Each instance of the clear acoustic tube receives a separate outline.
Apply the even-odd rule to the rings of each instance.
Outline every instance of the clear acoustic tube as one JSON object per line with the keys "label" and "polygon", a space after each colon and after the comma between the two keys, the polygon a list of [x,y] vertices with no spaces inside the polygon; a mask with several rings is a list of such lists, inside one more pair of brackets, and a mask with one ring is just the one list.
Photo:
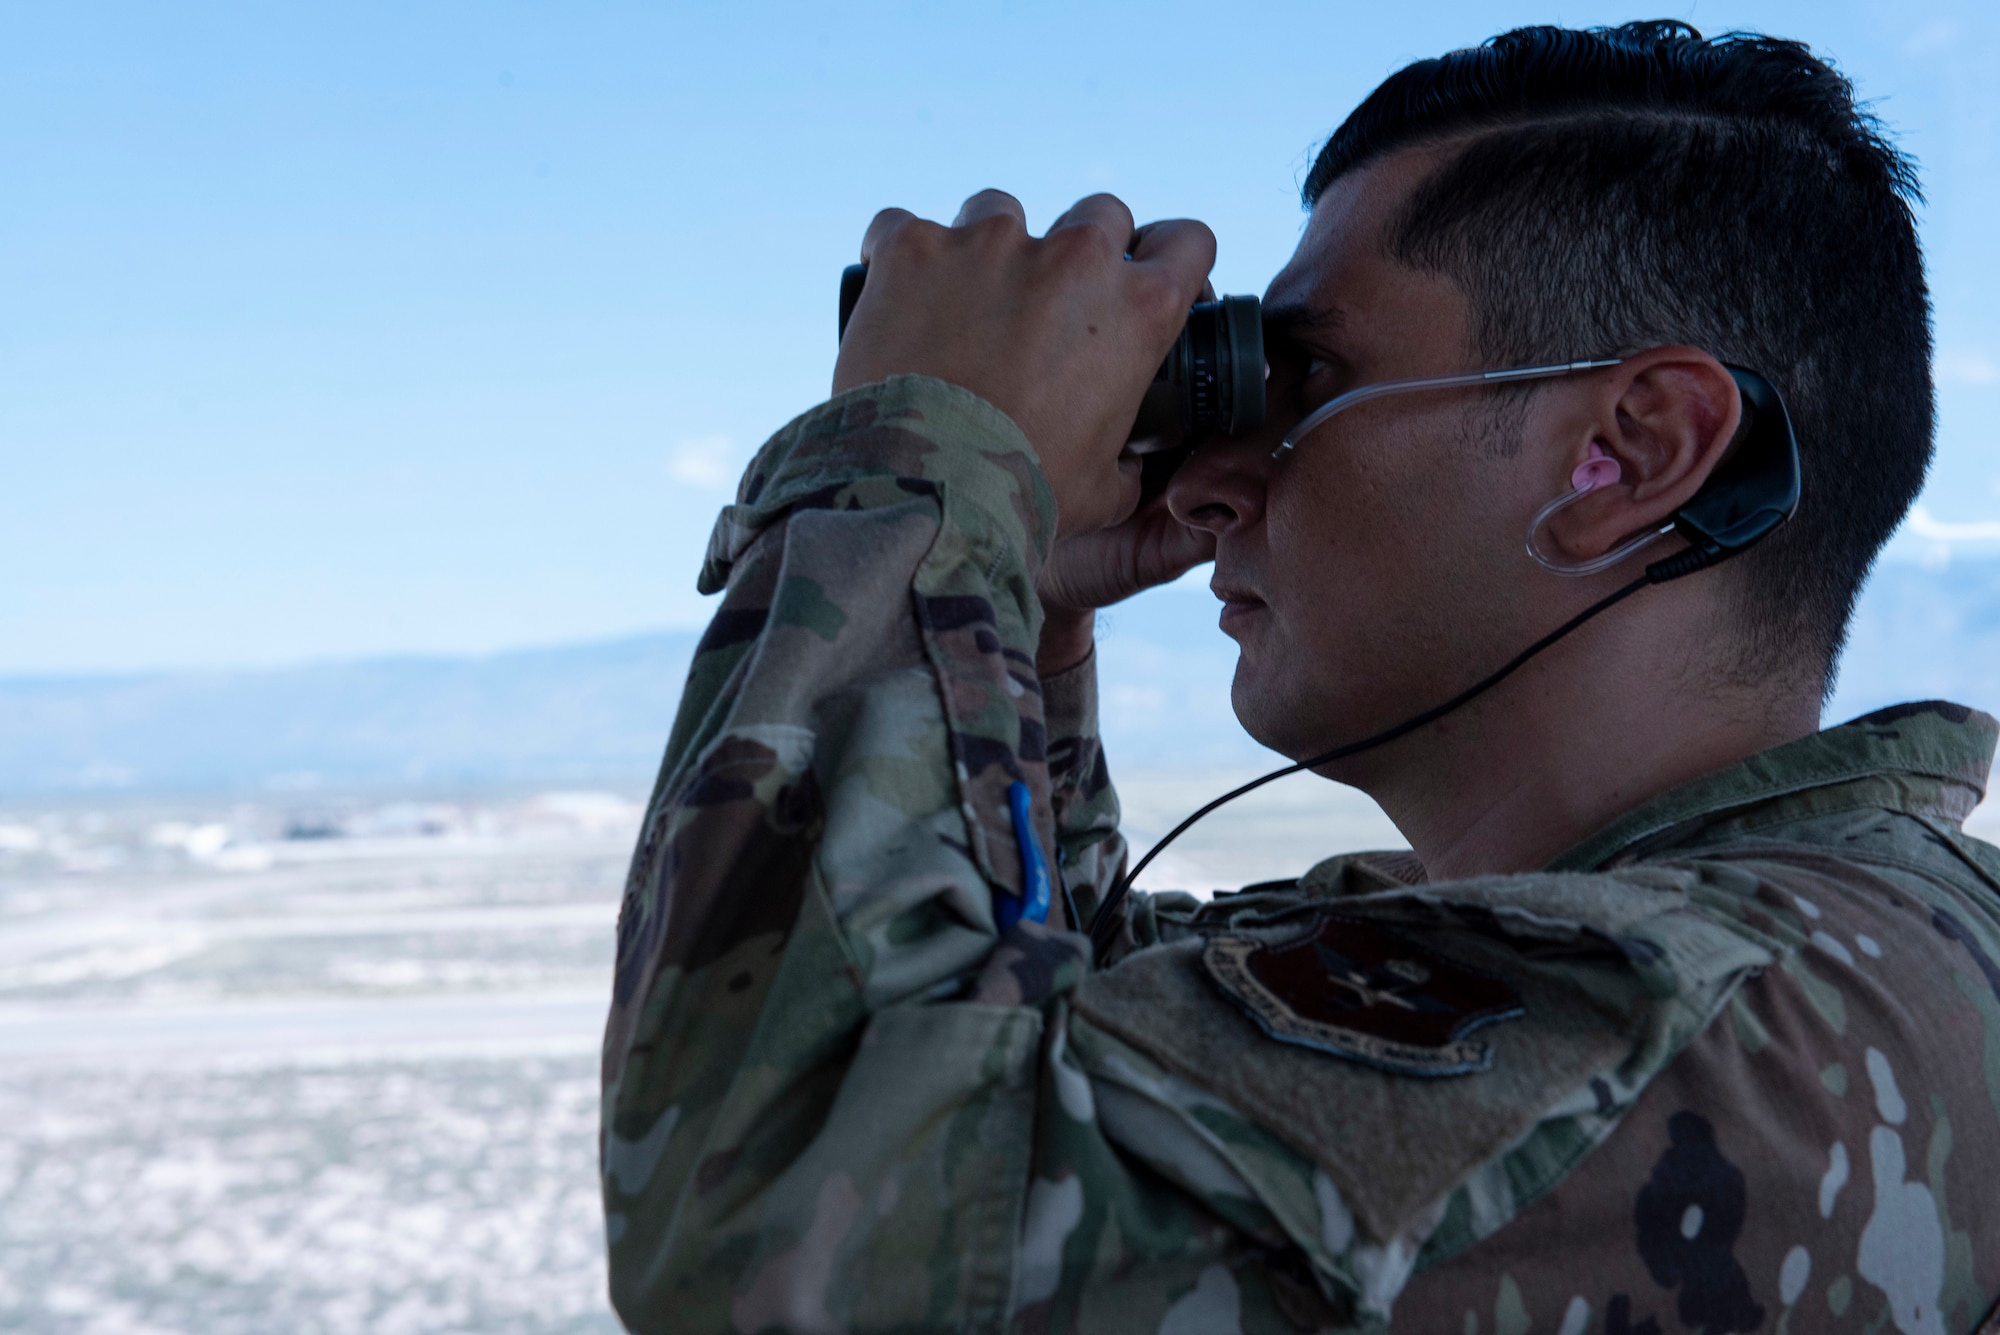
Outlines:
{"label": "clear acoustic tube", "polygon": [[1362,402],[1393,394],[1549,378],[1620,365],[1621,358],[1572,361],[1565,363],[1379,382],[1361,386],[1338,395],[1304,417],[1287,435],[1274,453],[1275,458],[1292,449],[1308,434],[1333,416]]}

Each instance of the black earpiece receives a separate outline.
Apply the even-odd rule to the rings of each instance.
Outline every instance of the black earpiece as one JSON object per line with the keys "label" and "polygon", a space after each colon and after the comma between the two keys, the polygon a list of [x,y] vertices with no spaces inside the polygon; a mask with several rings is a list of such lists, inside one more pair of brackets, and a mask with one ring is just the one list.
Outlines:
{"label": "black earpiece", "polygon": [[1748,549],[1792,516],[1801,500],[1801,467],[1795,434],[1782,398],[1767,379],[1742,367],[1728,366],[1743,398],[1744,418],[1737,442],[1701,489],[1674,516],[1676,531],[1691,544],[1688,550],[1648,566],[1647,573],[1660,583],[1716,564]]}

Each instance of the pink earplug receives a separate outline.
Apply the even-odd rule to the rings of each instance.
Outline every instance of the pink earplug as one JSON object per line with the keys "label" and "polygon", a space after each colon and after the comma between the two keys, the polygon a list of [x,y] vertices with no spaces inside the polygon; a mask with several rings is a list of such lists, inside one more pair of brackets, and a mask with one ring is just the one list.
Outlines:
{"label": "pink earplug", "polygon": [[1588,457],[1575,468],[1571,475],[1571,490],[1551,500],[1539,510],[1530,522],[1526,542],[1527,554],[1541,567],[1553,573],[1570,576],[1586,576],[1608,569],[1629,557],[1642,548],[1674,532],[1677,525],[1670,520],[1654,531],[1642,533],[1610,551],[1593,559],[1572,564],[1553,559],[1542,552],[1537,543],[1537,534],[1551,517],[1592,493],[1622,480],[1622,468],[1618,460],[1609,456],[1601,446],[1592,443]]}
{"label": "pink earplug", "polygon": [[1594,442],[1589,446],[1589,457],[1575,468],[1571,476],[1572,488],[1577,492],[1587,493],[1618,482],[1622,477],[1622,467],[1617,460],[1608,456],[1601,446]]}

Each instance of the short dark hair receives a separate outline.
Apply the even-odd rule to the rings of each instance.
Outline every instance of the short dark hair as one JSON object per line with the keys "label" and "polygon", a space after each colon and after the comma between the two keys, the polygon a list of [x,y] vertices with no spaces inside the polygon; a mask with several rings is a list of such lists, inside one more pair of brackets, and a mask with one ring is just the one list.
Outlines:
{"label": "short dark hair", "polygon": [[1736,595],[1752,664],[1816,666],[1828,691],[1856,596],[1876,555],[1921,489],[1933,450],[1930,308],[1911,205],[1922,200],[1915,171],[1840,73],[1801,43],[1741,32],[1710,40],[1680,21],[1648,21],[1592,30],[1528,27],[1398,70],[1352,113],[1319,152],[1302,189],[1308,209],[1337,177],[1399,149],[1462,140],[1403,203],[1382,237],[1386,252],[1407,265],[1453,278],[1469,296],[1479,354],[1505,364],[1627,353],[1664,343],[1688,343],[1767,376],[1788,402],[1803,454],[1803,500],[1796,518],[1743,559]]}

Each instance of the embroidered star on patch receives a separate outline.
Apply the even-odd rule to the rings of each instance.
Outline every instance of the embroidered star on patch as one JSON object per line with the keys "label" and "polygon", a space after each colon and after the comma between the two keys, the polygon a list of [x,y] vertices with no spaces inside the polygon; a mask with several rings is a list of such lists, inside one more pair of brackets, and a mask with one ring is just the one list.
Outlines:
{"label": "embroidered star on patch", "polygon": [[1431,1077],[1464,1074],[1488,1069],[1493,1059],[1491,1044],[1466,1036],[1485,1025],[1519,1017],[1525,1012],[1509,984],[1481,970],[1445,958],[1374,922],[1327,913],[1304,935],[1275,943],[1243,935],[1221,935],[1209,940],[1201,959],[1211,981],[1272,1037],[1396,1073]]}

